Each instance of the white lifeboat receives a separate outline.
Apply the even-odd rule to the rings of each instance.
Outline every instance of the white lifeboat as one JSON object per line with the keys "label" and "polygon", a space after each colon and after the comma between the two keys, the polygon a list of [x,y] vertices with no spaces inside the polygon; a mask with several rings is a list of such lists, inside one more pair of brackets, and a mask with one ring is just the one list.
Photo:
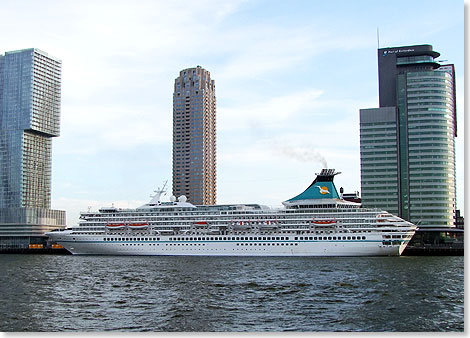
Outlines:
{"label": "white lifeboat", "polygon": [[128,226],[128,228],[135,230],[143,229],[147,229],[148,227],[148,223],[129,223]]}
{"label": "white lifeboat", "polygon": [[125,228],[125,224],[123,223],[110,223],[112,224],[107,224],[106,227],[107,229],[116,230],[123,229]]}

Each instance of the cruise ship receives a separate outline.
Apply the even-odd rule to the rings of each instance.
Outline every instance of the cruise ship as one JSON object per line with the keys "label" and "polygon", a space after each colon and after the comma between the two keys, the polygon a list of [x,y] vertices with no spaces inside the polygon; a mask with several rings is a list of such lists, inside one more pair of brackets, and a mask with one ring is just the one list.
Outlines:
{"label": "cruise ship", "polygon": [[78,226],[63,230],[57,230],[47,233],[52,243],[59,244],[75,255],[168,255],[205,256],[400,256],[415,232],[416,226],[383,210],[362,208],[360,204],[344,200],[332,181],[338,173],[333,169],[323,169],[308,188],[300,194],[283,202],[281,207],[273,208],[257,204],[193,205],[183,196],[172,196],[168,202],[159,201],[166,188],[156,190],[149,203],[134,209],[124,209],[112,207],[104,207],[95,212],[81,212]]}

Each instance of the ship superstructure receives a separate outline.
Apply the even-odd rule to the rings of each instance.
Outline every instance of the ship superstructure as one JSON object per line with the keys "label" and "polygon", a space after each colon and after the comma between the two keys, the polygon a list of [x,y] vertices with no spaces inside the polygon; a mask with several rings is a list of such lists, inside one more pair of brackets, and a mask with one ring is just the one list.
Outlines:
{"label": "ship superstructure", "polygon": [[123,209],[112,207],[101,208],[98,212],[89,211],[81,213],[79,225],[68,230],[48,232],[50,239],[63,246],[73,254],[146,255],[265,256],[396,256],[401,254],[416,230],[416,226],[385,211],[361,208],[359,204],[343,200],[333,184],[333,177],[339,173],[332,169],[323,169],[309,187],[302,193],[284,202],[282,207],[272,208],[258,204],[235,204],[203,206],[196,206],[188,202],[185,196],[171,197],[169,202],[160,202],[164,189],[158,189],[149,203],[135,209]]}

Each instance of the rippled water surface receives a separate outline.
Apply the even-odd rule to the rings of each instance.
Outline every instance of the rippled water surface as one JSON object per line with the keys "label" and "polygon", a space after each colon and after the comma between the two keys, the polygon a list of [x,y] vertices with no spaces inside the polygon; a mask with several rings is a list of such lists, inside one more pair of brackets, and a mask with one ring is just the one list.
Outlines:
{"label": "rippled water surface", "polygon": [[5,255],[0,255],[0,291],[2,298],[0,305],[0,331],[272,331],[464,331],[464,257],[299,258],[176,257]]}

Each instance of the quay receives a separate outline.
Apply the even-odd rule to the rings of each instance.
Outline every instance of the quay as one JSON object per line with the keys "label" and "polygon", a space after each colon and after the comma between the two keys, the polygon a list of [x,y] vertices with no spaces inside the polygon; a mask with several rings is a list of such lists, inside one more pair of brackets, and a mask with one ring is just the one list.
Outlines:
{"label": "quay", "polygon": [[417,230],[402,255],[409,256],[464,256],[464,229],[460,228],[422,228]]}

